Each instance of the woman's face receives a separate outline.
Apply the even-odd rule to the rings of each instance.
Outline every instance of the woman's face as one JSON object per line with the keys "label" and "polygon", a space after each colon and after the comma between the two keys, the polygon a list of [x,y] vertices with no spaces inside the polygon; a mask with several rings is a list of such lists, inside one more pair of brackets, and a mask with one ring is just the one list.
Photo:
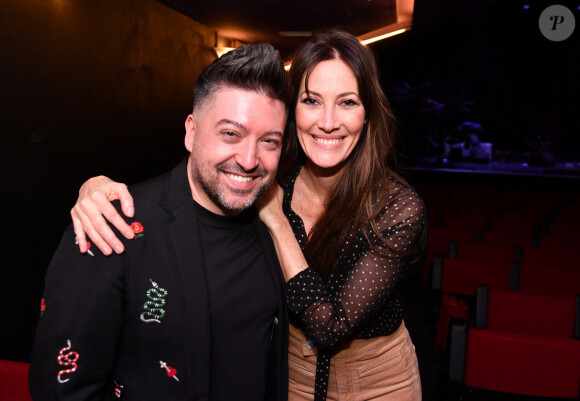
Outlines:
{"label": "woman's face", "polygon": [[296,107],[296,124],[298,139],[307,157],[307,161],[320,168],[334,168],[342,166],[358,142],[364,125],[365,115],[365,110],[360,97],[356,76],[348,65],[340,59],[325,60],[316,65],[309,76],[307,94],[303,77]]}

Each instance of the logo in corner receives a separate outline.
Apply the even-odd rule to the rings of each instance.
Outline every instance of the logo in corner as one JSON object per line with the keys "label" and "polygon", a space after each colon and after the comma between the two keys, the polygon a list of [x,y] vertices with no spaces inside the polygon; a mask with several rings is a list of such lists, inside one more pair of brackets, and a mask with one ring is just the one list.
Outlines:
{"label": "logo in corner", "polygon": [[544,37],[552,41],[556,41],[557,42],[565,40],[572,35],[575,28],[575,19],[573,13],[567,7],[560,5],[552,5],[543,10],[539,18],[539,28]]}

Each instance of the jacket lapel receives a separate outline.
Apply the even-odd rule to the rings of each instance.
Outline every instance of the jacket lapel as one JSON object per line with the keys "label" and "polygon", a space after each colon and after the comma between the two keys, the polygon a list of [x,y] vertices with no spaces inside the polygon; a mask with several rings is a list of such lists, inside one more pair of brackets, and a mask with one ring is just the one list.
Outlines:
{"label": "jacket lapel", "polygon": [[209,400],[211,363],[211,326],[208,291],[196,214],[188,179],[186,159],[173,170],[165,188],[160,204],[167,214],[163,227],[169,252],[173,259],[171,263],[175,265],[175,279],[182,287],[181,307],[185,314],[183,318],[183,326],[186,342],[188,381],[188,392],[191,398],[197,400]]}
{"label": "jacket lapel", "polygon": [[272,240],[267,228],[263,225],[259,219],[255,219],[254,226],[258,234],[262,248],[263,249],[270,275],[274,283],[279,299],[283,299],[283,287],[284,279],[282,273]]}
{"label": "jacket lapel", "polygon": [[266,260],[269,272],[277,292],[279,303],[277,321],[274,328],[276,334],[273,338],[270,369],[268,373],[267,391],[266,400],[286,400],[288,392],[288,321],[286,305],[285,282],[282,272],[269,231],[257,218],[254,225],[257,232]]}

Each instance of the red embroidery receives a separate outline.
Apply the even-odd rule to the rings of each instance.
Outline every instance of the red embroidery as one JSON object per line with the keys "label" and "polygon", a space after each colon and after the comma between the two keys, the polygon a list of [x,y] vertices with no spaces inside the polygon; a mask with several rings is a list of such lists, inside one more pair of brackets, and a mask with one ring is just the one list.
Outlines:
{"label": "red embroidery", "polygon": [[[87,252],[89,255],[94,256],[94,255],[91,250],[90,252],[91,243],[88,241],[86,241],[87,248]],[[78,239],[75,235],[75,245],[78,245]]]}
{"label": "red embroidery", "polygon": [[64,352],[70,350],[72,346],[71,345],[71,341],[67,339],[67,346],[61,349],[57,358],[58,364],[62,366],[72,366],[71,368],[62,370],[57,373],[57,378],[60,383],[68,382],[70,378],[65,379],[61,379],[61,376],[64,374],[72,373],[76,371],[78,367],[76,363],[79,358],[79,353],[72,351],[65,354]]}
{"label": "red embroidery", "polygon": [[114,394],[117,398],[121,399],[124,398],[126,387],[124,384],[122,384],[115,379],[114,380]]}
{"label": "red embroidery", "polygon": [[144,227],[143,226],[140,222],[134,222],[132,223],[131,224],[131,228],[133,231],[135,235],[134,239],[139,238],[143,236]]}
{"label": "red embroidery", "polygon": [[87,253],[92,256],[94,256],[94,254],[92,252],[91,250],[90,252],[91,244],[88,240],[86,243],[87,247]]}
{"label": "red embroidery", "polygon": [[170,367],[164,362],[162,361],[160,361],[160,367],[165,369],[168,377],[172,377],[173,378],[177,381],[179,381],[179,380],[176,375],[177,371],[177,370]]}

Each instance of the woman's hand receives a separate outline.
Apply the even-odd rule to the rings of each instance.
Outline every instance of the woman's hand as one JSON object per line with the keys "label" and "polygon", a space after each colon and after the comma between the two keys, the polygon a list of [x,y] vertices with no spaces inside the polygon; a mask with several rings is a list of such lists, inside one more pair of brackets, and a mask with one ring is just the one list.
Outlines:
{"label": "woman's hand", "polygon": [[106,255],[110,255],[113,248],[116,253],[122,253],[124,249],[123,245],[115,235],[105,220],[111,222],[126,238],[130,239],[134,237],[134,233],[112,205],[111,201],[120,199],[123,212],[127,217],[133,217],[134,211],[133,199],[129,193],[125,184],[115,182],[104,176],[98,176],[90,179],[83,184],[79,191],[79,197],[71,212],[71,216],[80,251],[84,254],[88,249],[85,236],[85,232],[97,247]]}
{"label": "woman's hand", "polygon": [[258,210],[259,217],[269,230],[272,237],[278,258],[286,281],[290,280],[294,276],[307,268],[308,264],[305,259],[299,244],[294,236],[291,226],[283,212],[282,204],[283,198],[283,190],[277,183],[273,183],[269,189],[260,196],[256,202]]}
{"label": "woman's hand", "polygon": [[263,223],[267,226],[270,231],[274,230],[282,223],[286,222],[286,218],[283,212],[282,206],[283,196],[283,190],[277,182],[275,182],[256,200],[256,208],[257,206],[259,216]]}

